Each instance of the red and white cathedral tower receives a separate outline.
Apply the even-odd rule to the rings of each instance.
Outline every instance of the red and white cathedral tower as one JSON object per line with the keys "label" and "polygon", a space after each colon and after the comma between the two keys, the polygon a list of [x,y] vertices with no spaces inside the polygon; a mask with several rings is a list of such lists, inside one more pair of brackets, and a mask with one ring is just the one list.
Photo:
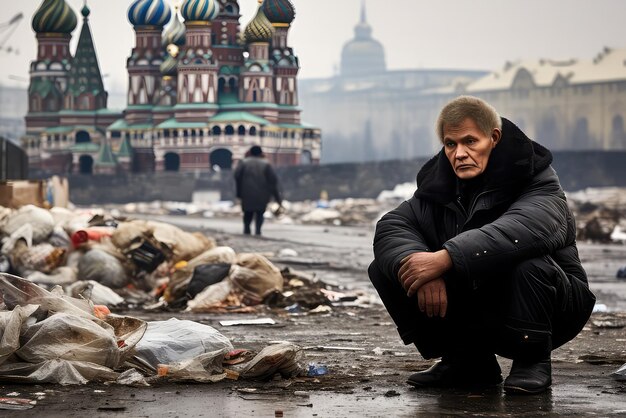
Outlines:
{"label": "red and white cathedral tower", "polygon": [[218,63],[213,48],[213,29],[212,22],[220,13],[219,4],[216,0],[185,0],[181,8],[181,15],[185,19],[186,35],[185,45],[181,51],[178,63],[178,97],[176,109],[176,120],[184,122],[201,122],[206,121],[218,111]]}
{"label": "red and white cathedral tower", "polygon": [[127,61],[127,67],[129,79],[128,88],[127,107],[125,117],[127,124],[152,123],[152,108],[155,103],[161,84],[161,74],[160,67],[163,62],[162,32],[165,25],[169,22],[171,15],[170,7],[162,0],[135,0],[128,10],[128,19],[134,28],[136,36],[136,42],[131,54]]}

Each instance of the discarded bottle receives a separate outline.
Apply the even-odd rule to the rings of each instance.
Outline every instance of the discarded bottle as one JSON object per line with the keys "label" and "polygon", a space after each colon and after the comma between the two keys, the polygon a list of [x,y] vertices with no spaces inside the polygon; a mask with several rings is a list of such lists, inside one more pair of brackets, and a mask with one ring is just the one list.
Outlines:
{"label": "discarded bottle", "polygon": [[324,365],[320,365],[313,363],[309,363],[308,367],[307,376],[311,377],[324,375],[328,373],[328,368]]}

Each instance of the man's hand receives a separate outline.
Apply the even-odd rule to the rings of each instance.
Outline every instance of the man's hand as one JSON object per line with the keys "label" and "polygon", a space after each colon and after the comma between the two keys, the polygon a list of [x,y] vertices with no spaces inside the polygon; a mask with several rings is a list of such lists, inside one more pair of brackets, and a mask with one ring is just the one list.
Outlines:
{"label": "man's hand", "polygon": [[420,252],[411,254],[403,259],[401,262],[399,273],[399,279],[409,298],[414,295],[420,287],[433,280],[442,277],[446,272],[452,268],[452,261],[446,249],[432,253],[428,252]]}
{"label": "man's hand", "polygon": [[441,277],[430,281],[419,288],[417,292],[418,306],[421,312],[425,312],[428,317],[438,316],[442,318],[446,316],[448,302],[446,289],[444,279]]}

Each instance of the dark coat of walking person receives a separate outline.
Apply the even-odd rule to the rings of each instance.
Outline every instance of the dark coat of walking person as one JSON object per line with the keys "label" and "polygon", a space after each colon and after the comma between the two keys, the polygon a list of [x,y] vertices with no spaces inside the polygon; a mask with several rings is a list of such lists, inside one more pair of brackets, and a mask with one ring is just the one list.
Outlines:
{"label": "dark coat of walking person", "polygon": [[272,197],[280,206],[282,202],[278,187],[278,179],[272,166],[267,160],[264,155],[261,147],[255,145],[250,148],[245,158],[238,163],[234,174],[236,185],[236,195],[240,199],[243,212],[244,234],[251,234],[251,224],[254,217],[255,223],[255,235],[261,235],[261,230],[267,205]]}
{"label": "dark coat of walking person", "polygon": [[417,387],[488,386],[502,383],[501,369],[494,354],[513,359],[512,369],[503,386],[507,393],[529,394],[542,392],[551,385],[551,351],[575,337],[588,320],[595,302],[578,255],[575,222],[552,164],[552,154],[546,148],[531,140],[512,122],[499,116],[495,109],[480,99],[464,95],[448,103],[439,114],[437,129],[442,145],[441,151],[423,166],[417,176],[417,190],[412,197],[381,218],[377,225],[374,240],[374,259],[369,269],[369,275],[405,343],[415,345],[424,358],[442,358],[429,369],[410,375],[407,383]]}

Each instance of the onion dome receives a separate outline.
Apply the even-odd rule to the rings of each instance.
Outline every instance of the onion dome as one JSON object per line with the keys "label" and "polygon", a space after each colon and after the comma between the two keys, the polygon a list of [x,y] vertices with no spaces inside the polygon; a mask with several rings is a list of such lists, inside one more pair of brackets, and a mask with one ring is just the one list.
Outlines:
{"label": "onion dome", "polygon": [[213,20],[219,14],[220,10],[218,2],[215,0],[185,0],[181,8],[181,14],[185,21],[193,22],[194,21],[204,21],[208,22]]}
{"label": "onion dome", "polygon": [[34,15],[32,21],[32,28],[37,33],[59,33],[70,34],[77,27],[77,18],[75,13],[67,4],[64,0],[44,0],[39,8]]}
{"label": "onion dome", "polygon": [[178,14],[176,13],[173,18],[171,24],[165,31],[162,36],[162,45],[167,46],[173,44],[180,46],[184,45],[186,40],[185,37],[186,29],[184,25],[178,17]]}
{"label": "onion dome", "polygon": [[246,42],[250,43],[257,42],[268,42],[272,39],[274,31],[271,23],[265,15],[261,7],[259,7],[256,15],[253,19],[247,26],[245,30],[244,35]]}
{"label": "onion dome", "polygon": [[295,9],[293,5],[290,0],[264,0],[262,7],[264,13],[271,23],[276,24],[291,24],[295,17]]}
{"label": "onion dome", "polygon": [[162,0],[135,0],[128,9],[128,19],[132,25],[136,27],[145,26],[154,26],[161,27],[165,26],[170,19],[171,15],[170,7]]}
{"label": "onion dome", "polygon": [[177,58],[173,57],[173,56],[168,54],[167,58],[164,60],[160,66],[160,71],[163,76],[175,76],[177,73],[177,68],[178,62]]}

